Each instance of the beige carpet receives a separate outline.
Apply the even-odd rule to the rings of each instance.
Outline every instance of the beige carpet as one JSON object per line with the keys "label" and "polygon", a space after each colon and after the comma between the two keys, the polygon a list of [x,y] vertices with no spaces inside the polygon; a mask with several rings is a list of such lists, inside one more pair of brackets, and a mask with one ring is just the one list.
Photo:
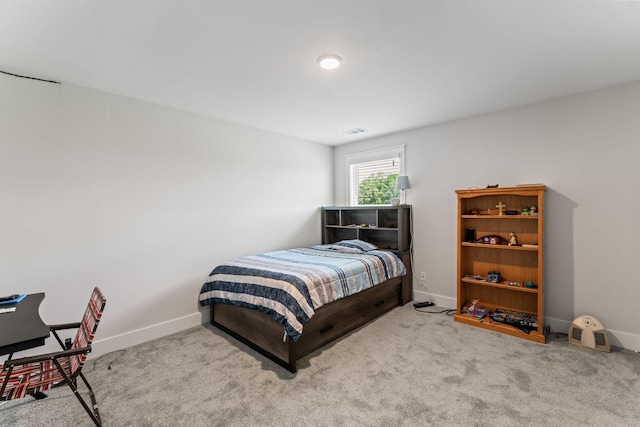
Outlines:
{"label": "beige carpet", "polygon": [[[95,390],[105,426],[494,426],[640,426],[640,356],[634,352],[618,350],[606,354],[568,345],[564,339],[543,345],[459,324],[443,314],[423,314],[406,305],[391,312],[333,344],[302,360],[297,374],[292,374],[214,328],[206,325],[127,349],[123,355],[112,353],[87,363],[87,375]],[[92,422],[67,388],[50,391],[48,398],[38,401],[28,398],[0,405],[0,426],[91,426]]]}

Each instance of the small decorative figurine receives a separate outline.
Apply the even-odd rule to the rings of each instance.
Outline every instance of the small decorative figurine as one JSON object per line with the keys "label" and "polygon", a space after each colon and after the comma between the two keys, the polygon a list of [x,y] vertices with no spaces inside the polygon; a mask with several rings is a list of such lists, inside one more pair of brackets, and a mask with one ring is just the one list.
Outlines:
{"label": "small decorative figurine", "polygon": [[531,206],[529,209],[529,215],[536,215],[537,210],[536,206]]}
{"label": "small decorative figurine", "polygon": [[496,206],[499,210],[499,215],[502,216],[503,214],[503,208],[507,207],[500,201],[499,202]]}
{"label": "small decorative figurine", "polygon": [[487,282],[497,283],[501,281],[502,279],[500,272],[496,271],[489,271],[488,274],[487,278]]}
{"label": "small decorative figurine", "polygon": [[525,216],[529,215],[530,211],[530,208],[528,207],[523,207],[522,210],[522,215]]}
{"label": "small decorative figurine", "polygon": [[509,234],[510,238],[508,245],[511,246],[515,246],[519,243],[517,243],[517,239],[514,232],[510,232]]}

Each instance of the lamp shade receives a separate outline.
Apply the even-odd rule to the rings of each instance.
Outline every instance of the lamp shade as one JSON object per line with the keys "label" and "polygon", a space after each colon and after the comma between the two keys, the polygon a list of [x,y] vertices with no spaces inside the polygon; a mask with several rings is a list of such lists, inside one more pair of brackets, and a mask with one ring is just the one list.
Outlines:
{"label": "lamp shade", "polygon": [[398,176],[397,179],[396,188],[399,190],[405,190],[409,188],[410,188],[408,176]]}

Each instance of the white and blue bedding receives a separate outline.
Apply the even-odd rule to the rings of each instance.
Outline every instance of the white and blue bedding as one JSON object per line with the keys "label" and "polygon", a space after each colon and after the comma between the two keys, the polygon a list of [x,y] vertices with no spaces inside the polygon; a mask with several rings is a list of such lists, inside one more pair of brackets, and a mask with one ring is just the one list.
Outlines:
{"label": "white and blue bedding", "polygon": [[208,280],[202,287],[199,298],[202,307],[216,302],[254,309],[269,315],[283,326],[286,334],[295,341],[301,337],[304,325],[322,305],[367,289],[392,278],[405,275],[406,271],[404,264],[394,253],[379,249],[369,243],[359,240],[345,240],[338,243],[270,252],[234,259],[216,267],[209,276]]}

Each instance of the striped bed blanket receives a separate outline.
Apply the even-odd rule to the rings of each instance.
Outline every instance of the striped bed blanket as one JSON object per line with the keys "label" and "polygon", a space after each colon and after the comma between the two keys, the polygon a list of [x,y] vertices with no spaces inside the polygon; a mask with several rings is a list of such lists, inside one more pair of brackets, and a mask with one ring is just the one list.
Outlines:
{"label": "striped bed blanket", "polygon": [[372,244],[359,240],[345,240],[337,243],[258,254],[235,259],[215,267],[200,292],[199,301],[202,306],[214,303],[224,303],[254,309],[269,315],[283,326],[285,333],[295,341],[300,338],[304,325],[322,305],[364,290],[392,278],[405,275],[406,271],[404,264],[394,253],[379,249]]}

